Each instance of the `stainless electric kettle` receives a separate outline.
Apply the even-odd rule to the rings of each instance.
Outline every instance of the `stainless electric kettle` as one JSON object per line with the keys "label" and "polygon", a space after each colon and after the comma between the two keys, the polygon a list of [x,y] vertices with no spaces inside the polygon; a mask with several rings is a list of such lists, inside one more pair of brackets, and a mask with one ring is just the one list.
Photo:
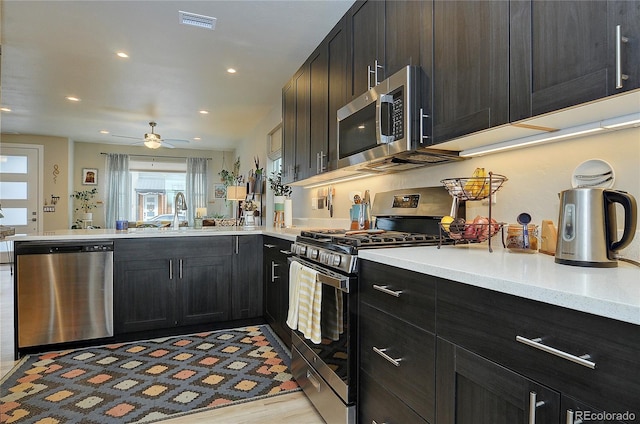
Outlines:
{"label": "stainless electric kettle", "polygon": [[[617,251],[627,246],[632,240],[635,234],[637,221],[637,205],[634,197],[625,192],[599,188],[577,188],[561,192],[555,262],[569,265],[591,267],[616,267],[618,263],[616,256]],[[621,238],[617,241],[616,203],[624,207],[624,231]]]}

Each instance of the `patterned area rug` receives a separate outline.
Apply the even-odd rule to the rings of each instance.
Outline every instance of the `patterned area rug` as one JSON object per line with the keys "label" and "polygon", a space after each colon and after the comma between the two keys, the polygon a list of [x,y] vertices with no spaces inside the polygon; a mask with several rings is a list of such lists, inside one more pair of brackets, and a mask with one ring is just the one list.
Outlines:
{"label": "patterned area rug", "polygon": [[101,424],[110,423],[154,422],[178,414],[197,412],[201,410],[299,390],[289,371],[290,355],[267,325],[241,328],[139,342],[49,353],[27,357],[1,382],[0,401],[0,422],[49,424],[64,423]]}

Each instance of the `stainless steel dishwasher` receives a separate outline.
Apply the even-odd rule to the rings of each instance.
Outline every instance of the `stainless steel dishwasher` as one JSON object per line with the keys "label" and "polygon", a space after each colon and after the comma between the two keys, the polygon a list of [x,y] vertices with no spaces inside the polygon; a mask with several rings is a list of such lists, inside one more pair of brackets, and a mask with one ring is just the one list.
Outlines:
{"label": "stainless steel dishwasher", "polygon": [[16,284],[18,348],[113,336],[113,241],[76,241],[72,242],[15,242],[16,268]]}

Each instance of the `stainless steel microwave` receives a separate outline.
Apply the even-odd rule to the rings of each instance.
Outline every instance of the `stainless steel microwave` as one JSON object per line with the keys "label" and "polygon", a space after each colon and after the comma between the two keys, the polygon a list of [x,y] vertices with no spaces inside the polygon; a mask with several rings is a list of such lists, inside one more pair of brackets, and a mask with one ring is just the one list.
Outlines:
{"label": "stainless steel microwave", "polygon": [[337,111],[338,131],[338,168],[378,172],[395,172],[422,166],[438,164],[461,160],[457,152],[425,148],[428,138],[425,133],[423,124],[426,117],[420,107],[420,68],[413,66],[407,66],[401,70],[341,108]]}
{"label": "stainless steel microwave", "polygon": [[338,168],[341,168],[384,157],[393,153],[412,149],[412,141],[421,136],[417,132],[419,125],[419,70],[415,67],[407,66],[337,111],[338,127]]}

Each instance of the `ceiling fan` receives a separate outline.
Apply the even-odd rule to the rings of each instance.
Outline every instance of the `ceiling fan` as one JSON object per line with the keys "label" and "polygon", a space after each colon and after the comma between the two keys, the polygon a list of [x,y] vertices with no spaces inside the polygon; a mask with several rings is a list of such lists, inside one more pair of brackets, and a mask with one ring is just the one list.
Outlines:
{"label": "ceiling fan", "polygon": [[[162,139],[161,135],[153,131],[157,123],[152,121],[148,123],[151,127],[151,133],[145,133],[143,140],[132,144],[133,145],[143,145],[151,149],[156,149],[162,146],[169,148],[176,148],[172,143],[189,143],[189,140],[177,139]],[[140,137],[136,137],[112,134],[112,136],[122,138],[128,138],[138,140],[140,140]]]}

